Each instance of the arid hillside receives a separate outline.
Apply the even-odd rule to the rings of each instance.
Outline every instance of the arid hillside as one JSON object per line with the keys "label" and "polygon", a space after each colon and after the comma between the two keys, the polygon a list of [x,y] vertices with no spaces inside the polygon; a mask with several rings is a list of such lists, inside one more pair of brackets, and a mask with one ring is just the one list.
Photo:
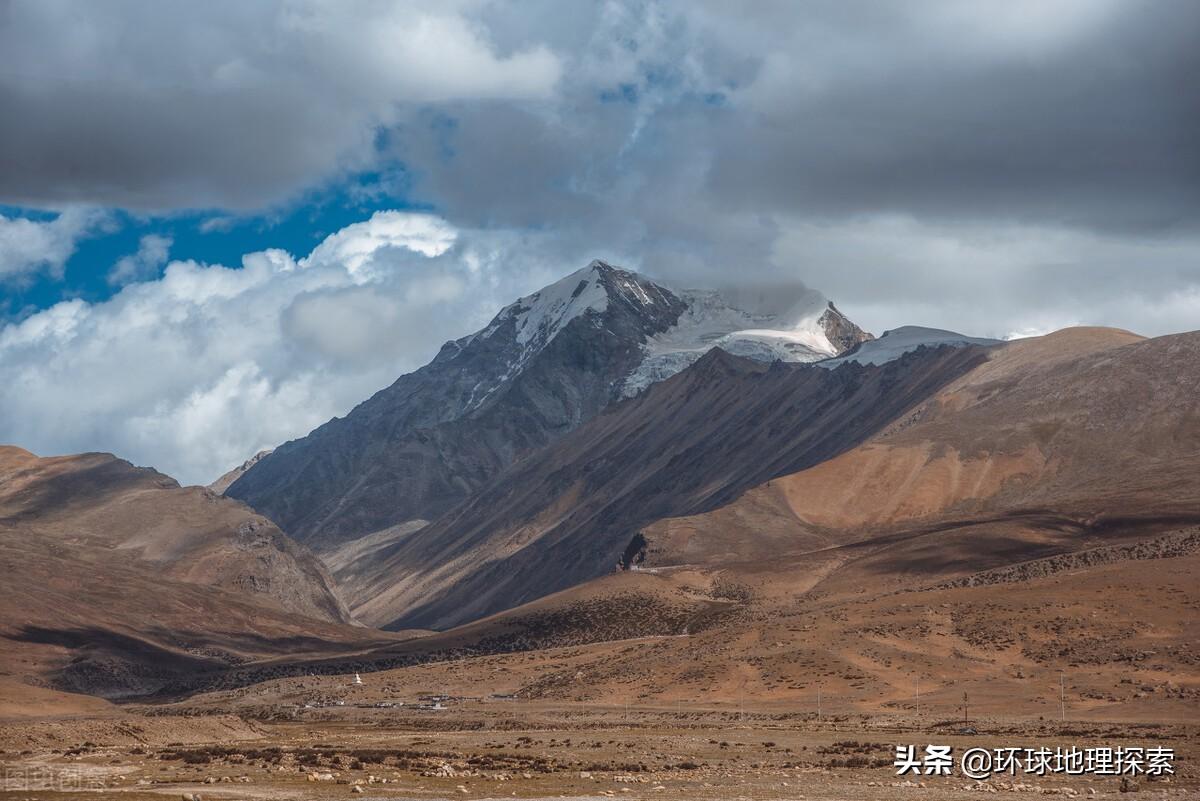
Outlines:
{"label": "arid hillside", "polygon": [[44,460],[6,449],[2,552],[15,589],[5,600],[6,671],[52,688],[115,697],[173,698],[185,714],[274,711],[358,670],[398,692],[492,693],[555,704],[762,704],[794,714],[814,714],[817,694],[842,714],[954,716],[965,694],[979,714],[1045,716],[1063,682],[1076,716],[1100,720],[1195,720],[1200,709],[1200,598],[1194,578],[1200,552],[1197,333],[1147,340],[1112,330],[1074,330],[997,347],[922,348],[881,366],[765,365],[716,352],[515,465],[453,514],[427,525],[397,526],[330,552],[360,611],[417,608],[403,623],[450,621],[443,631],[410,630],[398,635],[344,625],[336,606],[319,614],[329,586],[311,558],[244,506],[102,455]]}
{"label": "arid hillside", "polygon": [[[714,350],[683,372],[620,404],[551,445],[518,462],[451,512],[372,555],[371,565],[345,586],[348,602],[364,622],[390,628],[447,628],[507,609],[631,565],[640,560],[639,529],[661,518],[716,508],[762,481],[823,462],[873,436],[904,412],[985,360],[984,348],[945,348],[919,350],[881,366],[846,365],[833,371],[811,364],[765,364]],[[793,545],[804,551],[823,540],[808,538]]]}
{"label": "arid hillside", "polygon": [[[961,369],[938,381],[902,407],[852,403],[863,373],[842,367],[826,373],[846,383],[834,397],[855,413],[867,407],[887,418],[802,471],[778,471],[780,452],[805,438],[843,432],[818,413],[806,418],[798,368],[752,368],[718,356],[601,417],[548,451],[561,461],[519,463],[510,482],[481,497],[483,549],[508,570],[548,532],[593,547],[620,523],[651,515],[668,500],[730,497],[726,472],[778,474],[704,513],[645,524],[630,568],[443,634],[366,654],[354,665],[481,678],[465,662],[452,669],[426,648],[475,631],[459,658],[481,657],[495,632],[534,615],[543,634],[526,642],[542,656],[502,658],[521,677],[516,690],[528,697],[594,703],[701,701],[729,703],[742,695],[811,711],[818,688],[837,709],[880,712],[913,710],[918,685],[925,705],[951,716],[964,693],[982,710],[1037,715],[1051,708],[1060,671],[1068,673],[1075,712],[1100,719],[1192,719],[1200,709],[1199,603],[1193,574],[1200,554],[1200,333],[1149,339],[1110,329],[1077,329],[993,348],[920,351],[887,374],[889,387],[912,386],[913,370],[957,359]],[[664,596],[695,604],[669,632],[654,627]],[[702,409],[707,433],[693,444],[678,433],[700,419],[685,416],[691,402]],[[531,522],[524,528],[505,528],[503,514],[523,508],[547,511],[515,517]],[[456,530],[447,519],[401,540]],[[572,494],[553,494],[534,475],[550,476]],[[797,427],[788,430],[771,413],[777,410]],[[656,421],[625,430],[629,420]]]}
{"label": "arid hillside", "polygon": [[660,521],[646,528],[648,565],[683,564],[726,558],[731,552],[750,557],[769,555],[778,543],[824,535],[838,542],[877,536],[883,531],[920,528],[945,529],[1003,519],[1053,520],[1052,527],[1100,532],[1140,526],[1152,529],[1200,521],[1200,333],[1145,340],[1113,329],[1070,329],[1045,337],[1017,342],[991,351],[988,360],[956,380],[853,449],[810,468],[759,485],[729,505],[705,515]]}
{"label": "arid hillside", "polygon": [[101,453],[41,459],[19,448],[0,447],[0,564],[6,577],[0,617],[5,644],[2,670],[56,687],[111,697],[152,692],[179,674],[220,668],[261,654],[301,652],[324,640],[350,642],[369,639],[354,627],[321,562],[245,505],[198,487],[181,488],[172,478]]}

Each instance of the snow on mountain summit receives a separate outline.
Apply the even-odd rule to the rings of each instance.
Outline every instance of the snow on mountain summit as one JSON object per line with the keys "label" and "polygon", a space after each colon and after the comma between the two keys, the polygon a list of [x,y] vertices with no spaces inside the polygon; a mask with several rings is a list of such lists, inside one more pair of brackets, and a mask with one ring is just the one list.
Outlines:
{"label": "snow on mountain summit", "polygon": [[475,386],[473,405],[488,397],[495,386],[513,376],[575,320],[590,319],[595,325],[625,332],[642,355],[632,371],[618,379],[617,394],[628,397],[688,367],[716,346],[730,353],[762,361],[813,362],[834,357],[870,337],[841,314],[820,293],[798,284],[754,288],[706,289],[675,289],[596,259],[587,266],[503,308],[486,329],[455,344],[459,348],[478,338],[488,339],[502,334],[511,345],[505,350],[503,371]]}
{"label": "snow on mountain summit", "polygon": [[282,445],[235,480],[226,492],[279,521],[291,535],[328,547],[411,521],[437,519],[515,461],[577,428],[623,398],[686,368],[715,347],[761,360],[814,361],[842,351],[869,337],[816,293],[800,285],[733,290],[674,290],[599,260],[504,307],[484,329],[444,344],[431,363],[400,377],[340,418],[334,418],[303,438]]}
{"label": "snow on mountain summit", "polygon": [[664,299],[660,288],[634,273],[616,268],[600,260],[594,260],[589,265],[530,295],[521,298],[503,310],[498,319],[510,316],[515,318],[517,341],[524,345],[533,341],[546,342],[573,319],[589,312],[605,312],[610,301],[622,301],[635,306],[650,306]]}
{"label": "snow on mountain summit", "polygon": [[1000,344],[1001,340],[967,336],[953,331],[917,326],[903,326],[885,332],[877,339],[863,343],[858,347],[850,350],[838,358],[822,362],[823,367],[834,368],[848,362],[855,362],[865,365],[880,365],[896,359],[920,347],[938,347],[943,346],[962,347],[970,345],[989,346]]}
{"label": "snow on mountain summit", "polygon": [[844,340],[848,337],[856,344],[869,336],[848,321],[819,293],[802,286],[761,293],[757,298],[745,291],[675,290],[688,307],[673,327],[649,338],[644,347],[646,358],[628,378],[623,388],[623,395],[634,395],[652,383],[665,379],[689,366],[716,346],[730,353],[762,361],[813,362],[836,356],[848,346]]}
{"label": "snow on mountain summit", "polygon": [[548,340],[569,321],[589,311],[602,312],[607,308],[608,296],[594,261],[589,267],[575,272],[531,295],[521,298],[506,309],[515,319],[517,341],[523,345],[535,339]]}

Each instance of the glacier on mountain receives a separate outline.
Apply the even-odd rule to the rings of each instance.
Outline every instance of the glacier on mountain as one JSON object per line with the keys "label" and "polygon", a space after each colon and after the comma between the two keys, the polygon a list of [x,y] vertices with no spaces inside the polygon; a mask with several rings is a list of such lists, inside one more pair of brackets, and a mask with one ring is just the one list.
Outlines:
{"label": "glacier on mountain", "polygon": [[764,361],[811,362],[835,356],[838,352],[821,326],[821,318],[827,308],[825,298],[807,289],[798,303],[784,311],[754,310],[736,306],[720,292],[713,290],[679,290],[674,293],[685,302],[687,307],[674,326],[649,338],[644,346],[645,359],[627,379],[621,392],[628,396],[636,394],[651,384],[669,377],[691,365],[715,346],[732,354]]}
{"label": "glacier on mountain", "polygon": [[814,362],[834,357],[846,350],[845,337],[849,336],[856,342],[868,336],[847,320],[821,294],[798,283],[755,290],[674,289],[595,259],[587,266],[503,308],[487,328],[454,344],[461,348],[478,338],[489,338],[504,330],[514,340],[499,380],[473,390],[471,407],[480,404],[498,385],[515,374],[573,320],[590,314],[599,326],[611,304],[619,304],[640,318],[668,319],[670,324],[645,327],[655,332],[639,338],[642,360],[617,384],[621,396],[630,396],[687,368],[714,347],[759,361]]}
{"label": "glacier on mountain", "polygon": [[839,357],[821,362],[822,367],[835,368],[845,363],[854,362],[864,365],[879,365],[892,361],[920,347],[938,347],[942,346],[963,347],[970,345],[990,346],[1000,344],[1002,340],[968,336],[951,331],[919,326],[903,326],[884,332],[879,338],[863,343]]}

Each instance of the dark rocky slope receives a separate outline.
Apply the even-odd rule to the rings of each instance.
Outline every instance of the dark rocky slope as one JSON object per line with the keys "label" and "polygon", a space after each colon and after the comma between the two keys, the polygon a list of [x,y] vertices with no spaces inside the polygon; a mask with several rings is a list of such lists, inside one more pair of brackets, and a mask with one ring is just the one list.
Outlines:
{"label": "dark rocky slope", "polygon": [[373,571],[345,589],[357,614],[377,626],[444,628],[506,609],[612,571],[624,557],[641,527],[660,518],[700,512],[731,501],[746,488],[820,462],[854,446],[984,359],[980,348],[922,349],[881,367],[849,364],[832,371],[811,365],[763,364],[714,350],[690,368],[619,405],[551,445],[518,462],[459,507],[382,553]]}
{"label": "dark rocky slope", "polygon": [[292,536],[324,554],[366,534],[444,514],[515,461],[557,440],[613,403],[689,365],[718,342],[765,360],[811,361],[833,356],[871,337],[809,289],[788,312],[748,310],[716,292],[667,289],[636,274],[595,261],[587,267],[503,309],[485,330],[446,344],[430,364],[402,377],[342,418],[333,419],[304,438],[284,444],[248,468],[226,491],[271,518]]}
{"label": "dark rocky slope", "polygon": [[580,282],[597,281],[609,301],[603,310],[586,309],[572,317],[538,320],[545,326],[530,333],[519,328],[529,308],[519,303],[506,309],[484,331],[446,344],[430,364],[398,380],[341,418],[334,418],[304,438],[284,444],[249,469],[225,493],[245,501],[281,525],[291,536],[320,550],[389,526],[444,513],[518,457],[545,445],[589,419],[619,396],[621,381],[642,360],[641,345],[647,336],[670,327],[684,307],[673,294],[635,275],[601,264],[578,276]]}

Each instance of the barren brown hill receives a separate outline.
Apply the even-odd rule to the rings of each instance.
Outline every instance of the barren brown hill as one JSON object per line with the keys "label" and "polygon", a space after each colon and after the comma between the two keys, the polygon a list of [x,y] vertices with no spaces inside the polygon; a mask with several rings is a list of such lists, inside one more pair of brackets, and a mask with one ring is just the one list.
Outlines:
{"label": "barren brown hill", "polygon": [[967,692],[977,715],[1057,716],[1059,671],[1065,671],[1072,719],[1200,720],[1200,679],[1195,642],[1200,633],[1200,598],[1193,578],[1200,560],[1200,531],[1193,527],[1143,539],[1145,531],[1110,532],[1067,556],[1030,557],[1059,550],[1050,543],[1020,542],[1018,531],[987,528],[834,549],[809,556],[701,569],[669,569],[659,575],[706,575],[736,606],[718,626],[688,636],[627,642],[574,655],[570,662],[531,672],[520,690],[532,697],[611,703],[735,703],[742,697],[771,702],[792,713],[816,713],[818,689],[823,695],[825,714],[925,712],[951,719]]}
{"label": "barren brown hill", "polygon": [[305,650],[324,640],[348,642],[363,640],[362,630],[354,628],[321,563],[247,506],[198,487],[181,488],[172,478],[101,453],[41,459],[18,448],[0,447],[0,568],[5,576],[5,592],[0,600],[0,635],[6,638],[0,670],[18,678],[47,682],[57,688],[111,696],[148,693],[175,674],[214,669],[266,654]]}
{"label": "barren brown hill", "polygon": [[753,488],[732,504],[702,516],[662,521],[646,528],[649,564],[673,564],[725,558],[731,546],[745,557],[767,556],[778,542],[829,536],[840,542],[897,528],[935,527],[1025,515],[1060,518],[1073,527],[1094,528],[1126,518],[1184,524],[1200,520],[1200,357],[1200,332],[1146,340],[1112,329],[1072,329],[992,350],[988,361],[955,381],[862,444],[826,462]]}
{"label": "barren brown hill", "polygon": [[[622,403],[554,444],[521,460],[457,509],[381,551],[369,571],[348,568],[339,571],[355,613],[368,622],[389,627],[446,628],[506,609],[602,575],[639,560],[639,528],[664,517],[721,506],[755,483],[827,460],[876,433],[902,413],[984,360],[982,348],[923,349],[881,366],[845,365],[833,371],[813,365],[776,363],[770,366],[715,350],[683,372]],[[793,545],[806,550],[824,541],[818,536]]]}
{"label": "barren brown hill", "polygon": [[[1145,530],[1057,533],[1058,543],[1024,537],[1016,523],[882,537],[790,557],[705,567],[656,568],[612,574],[465,626],[350,655],[264,662],[195,678],[189,689],[206,691],[181,701],[182,711],[251,712],[327,696],[368,703],[434,692],[478,697],[501,692],[529,701],[581,704],[580,713],[600,706],[737,710],[743,701],[771,712],[767,720],[814,720],[821,692],[825,715],[844,722],[846,715],[925,716],[925,721],[955,719],[965,692],[971,697],[971,718],[1045,718],[1059,713],[1059,675],[1065,671],[1070,720],[1200,721],[1200,676],[1196,673],[1200,599],[1193,577],[1200,557],[1200,526],[1148,535]],[[365,688],[349,682],[357,670],[367,678]]]}
{"label": "barren brown hill", "polygon": [[[433,692],[467,696],[516,695],[521,704],[480,703],[469,726],[503,730],[534,704],[561,704],[570,717],[627,706],[741,721],[743,703],[771,727],[824,717],[841,727],[855,714],[909,721],[958,721],[968,695],[972,726],[1044,725],[1065,710],[1070,722],[1120,720],[1151,726],[1200,720],[1200,587],[1194,580],[1200,557],[1195,434],[1197,334],[1143,341],[1118,331],[1073,331],[994,349],[920,351],[889,367],[824,371],[830,382],[806,377],[854,427],[836,428],[804,393],[803,368],[766,367],[719,355],[594,421],[560,443],[598,427],[571,452],[547,449],[546,483],[514,481],[487,499],[492,511],[524,515],[547,486],[574,488],[555,508],[587,512],[583,520],[614,520],[608,505],[656,514],[668,491],[697,504],[734,496],[706,513],[644,525],[645,558],[638,570],[611,572],[444,632],[410,632],[400,640],[265,610],[230,593],[172,580],[156,584],[133,564],[125,573],[105,563],[106,583],[87,582],[83,601],[48,594],[58,575],[85,575],[89,565],[43,557],[17,582],[15,595],[67,610],[67,623],[14,626],[6,663],[14,673],[58,658],[55,685],[116,694],[152,691],[183,695],[154,714],[232,713],[267,718],[286,708],[305,722],[394,726],[400,710],[371,705]],[[838,491],[860,477],[854,470],[805,485],[843,459],[886,447],[905,455],[894,469],[912,479],[889,482],[886,470],[857,485],[861,508]],[[401,548],[429,529],[404,529],[340,550],[339,573]],[[818,462],[741,493],[727,472],[777,471],[787,451]],[[1024,480],[1007,449],[1038,453],[1036,481]],[[600,529],[581,525],[562,539],[584,549]],[[874,394],[886,387],[908,402],[889,407]],[[781,418],[811,427],[784,438]],[[106,628],[95,627],[95,607],[112,611]],[[621,416],[627,407],[642,410],[642,427]],[[405,720],[420,728],[432,725],[413,710]],[[704,427],[701,440],[683,437],[688,426]],[[346,706],[303,706],[321,700],[344,699]],[[507,553],[483,537],[485,554]],[[86,483],[72,496],[89,505]],[[664,485],[662,461],[673,466]]]}
{"label": "barren brown hill", "polygon": [[440,632],[410,630],[395,640],[367,648],[264,659],[222,671],[207,671],[179,677],[172,689],[181,696],[221,688],[237,688],[240,695],[255,693],[239,689],[282,678],[347,674],[432,665],[448,665],[478,657],[520,654],[531,660],[534,652],[568,648],[588,648],[606,643],[649,638],[687,636],[724,627],[741,606],[740,600],[725,596],[722,582],[701,573],[664,576],[641,572],[611,574],[471,623]]}
{"label": "barren brown hill", "polygon": [[[886,374],[893,389],[917,367],[944,369],[947,358],[965,359],[962,369],[899,406],[873,409],[886,418],[843,451],[800,472],[784,473],[705,513],[645,525],[642,569],[590,581],[526,606],[403,647],[412,666],[428,663],[428,646],[476,632],[462,658],[501,640],[478,633],[533,616],[545,632],[562,631],[583,647],[535,659],[504,659],[525,696],[589,702],[696,699],[726,704],[743,695],[808,708],[818,687],[842,710],[908,710],[915,682],[925,682],[925,702],[950,714],[965,691],[982,710],[1031,712],[1051,705],[1058,671],[1087,672],[1072,679],[1075,707],[1096,716],[1192,719],[1200,709],[1193,641],[1200,627],[1193,576],[1200,542],[1197,397],[1200,333],[1148,340],[1111,329],[1075,329],[990,350],[920,351]],[[593,422],[543,455],[561,459],[535,467],[561,483],[555,494],[535,478],[533,459],[517,465],[512,480],[483,498],[488,510],[480,532],[507,532],[497,550],[488,536],[477,540],[502,568],[516,572],[524,545],[551,531],[580,548],[606,541],[602,521],[630,521],[678,497],[701,504],[734,487],[716,465],[747,472],[777,470],[779,452],[815,434],[834,436],[823,417],[798,414],[807,396],[783,377],[813,368],[754,368],[743,375],[740,361],[718,356]],[[657,607],[638,593],[649,587],[723,607],[703,625],[669,632],[638,625],[613,626],[609,619],[656,619]],[[390,646],[354,664],[385,669],[399,664]],[[503,513],[520,508],[531,522],[526,528],[505,528]],[[796,426],[789,439],[767,409],[777,409]],[[673,425],[706,427],[692,446]],[[444,521],[405,539],[455,530]],[[553,635],[525,641],[532,649],[556,645]],[[562,572],[574,566],[556,557],[546,567]],[[464,571],[475,594],[489,588]],[[453,673],[487,681],[464,665]],[[552,600],[553,616],[531,614]],[[835,398],[855,398],[849,381]],[[634,639],[607,646],[622,631]],[[772,393],[771,375],[787,390]],[[867,373],[831,371],[842,379]],[[752,452],[757,462],[730,458]],[[536,498],[563,498],[540,507]],[[704,412],[688,417],[689,402]]]}

